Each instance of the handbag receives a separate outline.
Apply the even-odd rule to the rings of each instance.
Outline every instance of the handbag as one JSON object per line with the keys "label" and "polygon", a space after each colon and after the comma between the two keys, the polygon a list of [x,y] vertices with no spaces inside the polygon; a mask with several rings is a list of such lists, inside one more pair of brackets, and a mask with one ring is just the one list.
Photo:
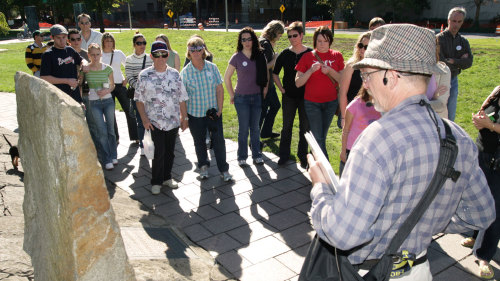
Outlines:
{"label": "handbag", "polygon": [[[316,235],[311,244],[307,254],[299,276],[299,281],[318,281],[322,280],[335,281],[382,281],[389,280],[392,274],[396,276],[403,274],[410,270],[412,266],[417,265],[418,260],[411,262],[401,263],[401,260],[408,261],[397,251],[440,190],[446,180],[450,177],[455,183],[461,174],[453,168],[458,152],[458,148],[456,144],[456,140],[452,133],[447,121],[443,120],[446,133],[446,137],[440,140],[440,153],[437,167],[432,179],[423,196],[417,205],[413,210],[394,236],[381,259],[376,261],[375,265],[371,267],[368,273],[362,277],[358,273],[358,267],[351,264],[347,258],[349,253],[336,248],[323,241]],[[397,267],[395,260],[399,260],[398,265],[404,264],[404,267]],[[423,262],[427,260],[425,256],[418,262]],[[431,107],[426,102],[426,106]],[[435,123],[437,128],[437,120]]]}
{"label": "handbag", "polygon": [[[131,99],[133,99],[135,94],[135,88],[130,85],[129,86],[127,89],[127,97]],[[141,70],[143,70],[145,68],[146,56],[144,56],[143,62]]]}

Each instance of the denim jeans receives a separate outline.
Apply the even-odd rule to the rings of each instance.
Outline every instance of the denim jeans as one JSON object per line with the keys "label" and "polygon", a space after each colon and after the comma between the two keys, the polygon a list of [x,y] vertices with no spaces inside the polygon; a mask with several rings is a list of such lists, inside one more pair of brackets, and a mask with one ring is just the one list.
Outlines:
{"label": "denim jeans", "polygon": [[229,165],[226,161],[226,150],[222,122],[222,115],[216,120],[212,120],[207,117],[196,117],[189,115],[189,128],[194,141],[195,149],[198,161],[198,169],[204,165],[211,166],[208,157],[206,140],[207,128],[210,133],[212,144],[219,172],[222,173],[228,171]]}
{"label": "denim jeans", "polygon": [[260,92],[256,94],[248,95],[240,95],[236,94],[234,98],[234,103],[237,113],[239,126],[238,137],[238,143],[237,160],[246,160],[248,157],[248,135],[250,129],[250,140],[252,152],[252,158],[255,159],[261,157],[259,126],[259,121],[261,113],[261,107],[262,101]]}
{"label": "denim jeans", "polygon": [[447,105],[448,113],[448,119],[452,121],[454,121],[456,113],[457,106],[458,92],[458,76],[456,76],[451,78],[450,89],[450,93]]}
{"label": "denim jeans", "polygon": [[[115,84],[115,88],[112,93],[113,100],[117,99],[121,106],[125,114],[128,128],[129,138],[131,141],[138,140],[138,135],[137,124],[136,118],[131,109],[131,100],[127,96],[126,88],[121,84]],[[115,121],[115,132],[118,141],[119,137],[116,120]]]}
{"label": "denim jeans", "polygon": [[144,134],[145,130],[140,115],[137,109],[136,101],[131,100],[133,106],[133,110],[135,113],[136,120],[137,124],[137,132],[138,140],[140,141],[139,145],[142,149],[143,145]]}
{"label": "denim jeans", "polygon": [[492,224],[484,231],[480,231],[474,245],[474,253],[477,258],[490,262],[496,252],[498,244],[500,240],[500,171],[490,169],[490,161],[493,155],[488,153],[480,152],[478,153],[479,160],[479,165],[485,176],[495,202],[496,218]]}
{"label": "denim jeans", "polygon": [[151,185],[161,185],[163,182],[172,178],[171,173],[174,161],[175,154],[174,154],[176,138],[177,138],[179,128],[175,128],[168,131],[164,131],[155,127],[151,132],[152,139],[155,147],[154,154],[154,158],[152,161],[152,172]]}
{"label": "denim jeans", "polygon": [[86,119],[88,126],[90,135],[96,149],[98,159],[100,163],[104,163],[104,159],[100,159],[103,154],[102,147],[101,147],[97,137],[98,133],[97,132],[97,127],[92,114],[90,108],[89,98],[88,95],[83,95],[82,98],[84,104],[86,109],[85,112]]}
{"label": "denim jeans", "polygon": [[304,98],[293,98],[283,94],[282,99],[282,109],[283,127],[281,133],[281,138],[279,148],[279,158],[285,160],[289,159],[293,125],[297,111],[299,116],[299,140],[298,144],[297,155],[301,163],[307,163],[307,151],[308,145],[305,139],[304,134],[309,128],[304,106]]}
{"label": "denim jeans", "polygon": [[329,102],[322,103],[318,103],[305,100],[304,105],[307,116],[309,122],[309,126],[312,133],[328,160],[328,156],[326,148],[326,137],[334,115],[338,106],[338,100],[334,100]]}
{"label": "denim jeans", "polygon": [[117,159],[117,148],[116,137],[114,127],[114,117],[115,111],[114,102],[112,98],[108,98],[106,99],[90,100],[90,110],[95,122],[97,130],[97,139],[102,149],[100,159],[102,159],[101,163],[103,164],[112,163],[112,159]]}
{"label": "denim jeans", "polygon": [[275,86],[273,84],[270,86],[266,96],[262,103],[262,110],[260,118],[259,125],[261,128],[261,137],[266,138],[271,136],[275,118],[281,106],[280,102],[278,98]]}

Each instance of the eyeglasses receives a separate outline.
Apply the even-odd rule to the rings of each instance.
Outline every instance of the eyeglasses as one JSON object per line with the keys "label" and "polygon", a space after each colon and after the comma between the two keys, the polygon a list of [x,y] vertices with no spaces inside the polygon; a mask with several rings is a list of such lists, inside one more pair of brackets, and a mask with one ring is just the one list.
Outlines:
{"label": "eyeglasses", "polygon": [[295,34],[291,35],[288,35],[288,39],[291,39],[292,37],[295,38],[299,36],[299,34]]}
{"label": "eyeglasses", "polygon": [[364,50],[367,50],[368,45],[362,45],[364,44],[360,42],[360,43],[357,44],[357,47],[360,49],[364,48]]}
{"label": "eyeglasses", "polygon": [[248,42],[252,41],[252,38],[250,37],[246,38],[241,38],[241,42],[244,43],[244,42]]}
{"label": "eyeglasses", "polygon": [[88,22],[80,22],[80,24],[85,25],[90,25],[90,21],[86,21]]}
{"label": "eyeglasses", "polygon": [[138,41],[134,43],[138,46],[144,45],[144,46],[148,43],[145,41]]}
{"label": "eyeglasses", "polygon": [[195,52],[200,52],[204,50],[205,48],[202,46],[189,46],[188,49],[189,51],[194,53]]}
{"label": "eyeglasses", "polygon": [[152,53],[152,56],[155,58],[167,58],[169,54],[167,53],[169,52],[156,52]]}
{"label": "eyeglasses", "polygon": [[376,70],[371,72],[360,72],[361,79],[362,79],[364,83],[367,83],[369,81],[369,77],[370,75],[375,73],[377,72],[384,71],[384,69],[378,69],[380,70]]}
{"label": "eyeglasses", "polygon": [[75,41],[81,41],[81,37],[77,37],[79,38],[70,38],[70,41],[74,42]]}

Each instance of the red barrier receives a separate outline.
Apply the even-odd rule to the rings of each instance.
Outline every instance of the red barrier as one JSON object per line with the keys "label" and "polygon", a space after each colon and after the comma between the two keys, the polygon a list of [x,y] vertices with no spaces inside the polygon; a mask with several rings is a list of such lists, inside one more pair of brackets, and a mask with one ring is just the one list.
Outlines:
{"label": "red barrier", "polygon": [[306,22],[306,28],[315,28],[319,26],[323,26],[327,25],[330,29],[331,27],[332,20],[328,21],[310,21]]}
{"label": "red barrier", "polygon": [[52,24],[47,23],[43,22],[39,22],[39,28],[48,28],[52,27]]}

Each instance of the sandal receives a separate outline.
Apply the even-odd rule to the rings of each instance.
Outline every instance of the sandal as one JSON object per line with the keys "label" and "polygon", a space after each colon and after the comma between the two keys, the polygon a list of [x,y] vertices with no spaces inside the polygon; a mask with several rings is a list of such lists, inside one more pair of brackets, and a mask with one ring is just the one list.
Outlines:
{"label": "sandal", "polygon": [[474,246],[475,240],[475,239],[471,237],[467,237],[467,238],[462,239],[460,243],[463,247],[472,248]]}
{"label": "sandal", "polygon": [[479,277],[481,277],[483,279],[492,279],[494,276],[494,272],[490,264],[485,265],[481,265],[480,263],[479,268]]}

